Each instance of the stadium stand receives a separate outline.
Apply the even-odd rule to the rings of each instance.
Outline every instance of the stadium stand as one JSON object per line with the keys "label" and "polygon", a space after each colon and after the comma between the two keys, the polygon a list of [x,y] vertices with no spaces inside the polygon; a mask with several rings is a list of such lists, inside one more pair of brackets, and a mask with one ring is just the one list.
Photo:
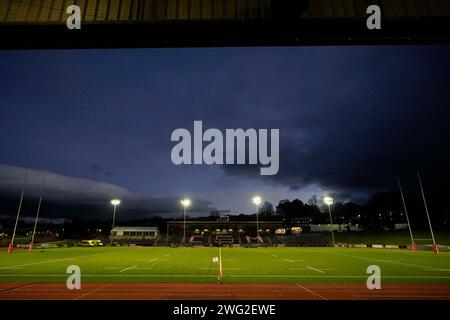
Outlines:
{"label": "stadium stand", "polygon": [[206,246],[209,244],[208,237],[207,237],[200,235],[192,235],[189,240],[189,244],[192,246]]}
{"label": "stadium stand", "polygon": [[303,234],[299,234],[288,237],[288,238],[292,239],[294,244],[293,246],[310,247],[317,247],[332,246],[328,237],[322,233],[301,233]]}
{"label": "stadium stand", "polygon": [[125,226],[121,227],[115,227],[111,232],[111,239],[114,245],[128,245],[132,244],[139,245],[155,245],[159,237],[159,229],[156,227],[136,227]]}
{"label": "stadium stand", "polygon": [[233,235],[229,234],[218,234],[220,235],[216,235],[215,241],[215,245],[216,244],[220,246],[225,245],[232,245],[234,242]]}
{"label": "stadium stand", "polygon": [[[277,234],[276,231],[283,223],[279,221],[260,221],[261,228],[260,235],[256,238],[255,221],[186,221],[186,244],[192,246],[227,246],[238,245],[246,247],[253,247],[257,245],[270,247],[275,246],[308,247],[323,247],[332,246],[328,232],[323,232],[307,233],[303,232],[296,234]],[[178,245],[183,244],[183,231],[184,225],[182,221],[169,221],[168,226],[170,231],[167,236],[169,240],[167,243],[173,245]]]}

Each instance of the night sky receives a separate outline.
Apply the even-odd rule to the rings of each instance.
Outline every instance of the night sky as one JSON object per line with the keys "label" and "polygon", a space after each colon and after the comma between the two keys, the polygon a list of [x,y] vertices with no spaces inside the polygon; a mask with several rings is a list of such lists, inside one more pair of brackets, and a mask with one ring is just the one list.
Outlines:
{"label": "night sky", "polygon": [[[168,216],[180,213],[179,197],[188,196],[194,200],[190,211],[198,214],[216,209],[240,213],[254,213],[251,197],[256,193],[276,205],[279,200],[298,198],[305,201],[314,194],[320,197],[330,193],[339,201],[365,202],[374,192],[395,189],[396,177],[414,178],[416,170],[420,170],[431,199],[438,199],[440,194],[449,195],[450,46],[379,46],[365,47],[338,47],[235,48],[19,51],[0,51],[0,200],[0,215],[15,213],[25,171],[30,173],[24,201],[34,201],[39,192],[43,177],[47,179],[44,200],[55,205],[42,214],[57,217],[77,215],[85,218],[110,215],[109,198],[122,198],[121,218],[143,218],[157,214]],[[193,132],[193,120],[202,120],[204,128],[251,128],[280,129],[280,171],[274,176],[259,176],[259,166],[236,165],[232,166],[206,165],[177,166],[172,163],[170,153],[175,143],[170,141],[172,130],[186,128]]]}

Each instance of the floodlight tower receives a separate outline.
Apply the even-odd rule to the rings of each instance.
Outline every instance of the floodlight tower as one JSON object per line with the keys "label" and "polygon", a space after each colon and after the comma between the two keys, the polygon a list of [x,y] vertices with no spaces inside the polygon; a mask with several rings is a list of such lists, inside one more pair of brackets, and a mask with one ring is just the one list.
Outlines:
{"label": "floodlight tower", "polygon": [[113,243],[113,239],[112,230],[114,229],[115,225],[115,219],[117,207],[122,202],[118,199],[112,199],[110,202],[113,207],[113,218],[112,222],[111,237],[111,246]]}
{"label": "floodlight tower", "polygon": [[335,242],[334,233],[332,225],[332,221],[331,206],[332,205],[334,200],[332,197],[328,196],[327,196],[325,197],[324,198],[324,202],[328,207],[329,214],[330,226],[332,237],[332,241],[333,247],[335,246]]}
{"label": "floodlight tower", "polygon": [[184,215],[183,232],[183,243],[185,246],[186,242],[186,211],[187,207],[191,204],[191,200],[187,198],[185,198],[180,201],[184,209]]}
{"label": "floodlight tower", "polygon": [[262,201],[261,197],[259,196],[254,196],[252,200],[255,205],[256,209],[256,221],[257,237],[256,235],[257,243],[257,247],[259,244],[259,221],[258,208]]}

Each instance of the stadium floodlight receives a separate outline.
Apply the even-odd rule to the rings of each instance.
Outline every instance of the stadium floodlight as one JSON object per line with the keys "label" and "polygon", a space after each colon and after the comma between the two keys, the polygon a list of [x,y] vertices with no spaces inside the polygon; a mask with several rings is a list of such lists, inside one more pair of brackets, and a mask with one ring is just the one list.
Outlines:
{"label": "stadium floodlight", "polygon": [[252,199],[252,200],[256,207],[256,228],[257,232],[256,236],[257,242],[257,247],[259,244],[259,223],[258,210],[258,206],[261,204],[262,200],[260,196],[254,196]]}
{"label": "stadium floodlight", "polygon": [[184,215],[183,232],[183,244],[186,245],[186,208],[191,205],[191,200],[187,198],[183,199],[180,202],[182,205],[184,209]]}
{"label": "stadium floodlight", "polygon": [[113,243],[113,239],[112,230],[114,229],[115,225],[115,219],[117,206],[120,205],[121,201],[118,199],[112,199],[110,202],[114,209],[113,210],[113,215],[112,226],[111,233],[110,238],[111,236],[111,246]]}
{"label": "stadium floodlight", "polygon": [[255,205],[257,206],[262,202],[261,197],[257,196],[254,196],[252,200]]}
{"label": "stadium floodlight", "polygon": [[184,199],[180,201],[181,203],[184,207],[188,207],[189,206],[191,202],[190,199]]}
{"label": "stadium floodlight", "polygon": [[329,206],[333,204],[333,198],[329,196],[325,196],[327,197],[324,197],[324,203],[328,205]]}
{"label": "stadium floodlight", "polygon": [[328,205],[329,216],[330,222],[330,227],[332,236],[332,240],[333,248],[335,245],[335,241],[333,228],[332,223],[331,206],[332,205],[334,200],[333,198],[329,196],[325,196],[324,199],[323,198],[325,204]]}

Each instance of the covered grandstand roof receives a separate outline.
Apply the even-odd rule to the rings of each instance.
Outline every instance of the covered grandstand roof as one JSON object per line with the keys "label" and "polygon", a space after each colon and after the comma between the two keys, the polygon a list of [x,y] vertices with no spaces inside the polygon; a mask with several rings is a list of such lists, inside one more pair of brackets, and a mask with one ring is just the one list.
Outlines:
{"label": "covered grandstand roof", "polygon": [[[136,46],[158,47],[179,46],[284,45],[318,43],[322,44],[335,43],[407,41],[449,41],[449,28],[450,4],[449,0],[427,0],[405,1],[381,0],[374,1],[358,0],[300,0],[296,1],[280,0],[70,0],[42,0],[38,1],[26,0],[6,0],[0,2],[0,31],[3,48],[68,47],[103,47]],[[366,29],[367,7],[371,3],[381,7],[383,19],[382,30],[370,31]],[[65,12],[71,3],[80,6],[82,18],[82,30],[70,31],[64,25],[69,14]]]}
{"label": "covered grandstand roof", "polygon": [[77,0],[67,1],[43,0],[39,1],[27,0],[16,1],[12,0],[5,0],[0,3],[0,22],[52,23],[63,22],[67,19],[66,10],[67,6],[74,4],[81,8],[83,20],[90,23],[148,22],[162,22],[210,20],[226,20],[285,19],[338,18],[365,18],[367,5],[374,4],[378,5],[382,8],[384,17],[393,18],[411,17],[415,18],[426,17],[442,17],[450,15],[450,5],[448,0],[427,0],[405,1],[380,0],[376,1],[354,0],[317,0],[313,1],[303,0],[292,1],[280,0]]}
{"label": "covered grandstand roof", "polygon": [[113,228],[113,231],[159,231],[159,228],[157,227],[145,227],[127,226],[119,226]]}
{"label": "covered grandstand roof", "polygon": [[[187,224],[200,225],[200,224],[217,225],[233,225],[252,224],[256,224],[256,220],[240,221],[223,221],[193,220],[192,220],[184,222]],[[259,224],[266,224],[279,225],[283,223],[282,221],[258,221]],[[183,225],[184,221],[183,220],[177,221],[167,221],[167,224],[173,224],[177,225],[179,224]]]}

